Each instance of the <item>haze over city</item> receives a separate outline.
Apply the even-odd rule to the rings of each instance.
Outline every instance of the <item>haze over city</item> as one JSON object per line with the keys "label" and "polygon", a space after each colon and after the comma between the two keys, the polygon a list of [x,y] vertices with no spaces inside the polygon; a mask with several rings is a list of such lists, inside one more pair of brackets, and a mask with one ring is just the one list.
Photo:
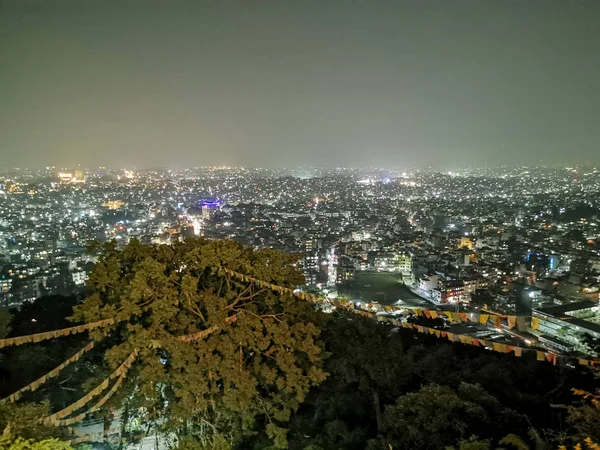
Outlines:
{"label": "haze over city", "polygon": [[599,164],[600,79],[599,30],[600,1],[333,1],[221,2],[153,1],[4,1],[0,2],[0,84],[0,149],[5,167],[30,166],[184,167],[215,165],[263,167],[286,166],[328,166],[459,167],[467,165]]}

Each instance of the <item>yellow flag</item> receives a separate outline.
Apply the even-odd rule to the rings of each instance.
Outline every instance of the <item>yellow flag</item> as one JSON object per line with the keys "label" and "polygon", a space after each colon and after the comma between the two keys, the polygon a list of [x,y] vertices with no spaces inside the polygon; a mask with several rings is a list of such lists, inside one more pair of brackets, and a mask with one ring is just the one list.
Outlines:
{"label": "yellow flag", "polygon": [[516,322],[517,318],[516,316],[508,316],[507,319],[507,321],[509,329],[511,329],[515,327],[516,326]]}
{"label": "yellow flag", "polygon": [[537,356],[537,360],[539,361],[543,361],[545,360],[545,356],[544,352],[538,351],[536,351]]}
{"label": "yellow flag", "polygon": [[537,317],[533,317],[532,320],[532,326],[531,324],[532,329],[537,330],[539,327],[539,319]]}
{"label": "yellow flag", "polygon": [[481,314],[480,316],[480,320],[479,320],[481,324],[486,324],[489,319],[489,315],[487,314]]}
{"label": "yellow flag", "polygon": [[432,319],[438,318],[438,313],[434,310],[430,310],[430,314]]}

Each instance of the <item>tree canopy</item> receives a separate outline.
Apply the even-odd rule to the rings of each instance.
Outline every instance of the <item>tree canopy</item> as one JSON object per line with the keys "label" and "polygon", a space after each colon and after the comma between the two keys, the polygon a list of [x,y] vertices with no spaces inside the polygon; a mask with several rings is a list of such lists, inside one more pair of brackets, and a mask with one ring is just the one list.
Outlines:
{"label": "tree canopy", "polygon": [[[119,397],[119,401],[135,400],[135,408],[143,407],[165,426],[192,434],[206,435],[206,430],[231,434],[230,430],[251,428],[250,422],[260,419],[277,445],[284,446],[285,432],[281,425],[302,402],[310,387],[324,380],[317,313],[308,302],[231,278],[220,269],[227,268],[278,285],[292,288],[303,283],[303,277],[295,267],[298,257],[271,250],[253,250],[231,241],[210,241],[193,239],[170,246],[149,246],[133,241],[120,251],[113,243],[105,245],[88,285],[90,294],[83,304],[75,308],[73,319],[89,322],[116,317],[115,330],[100,330],[91,334],[99,340],[109,333],[114,344],[106,353],[107,362],[113,370],[138,348],[139,354],[131,372],[128,395]],[[206,337],[194,340],[194,335],[203,332]]]}

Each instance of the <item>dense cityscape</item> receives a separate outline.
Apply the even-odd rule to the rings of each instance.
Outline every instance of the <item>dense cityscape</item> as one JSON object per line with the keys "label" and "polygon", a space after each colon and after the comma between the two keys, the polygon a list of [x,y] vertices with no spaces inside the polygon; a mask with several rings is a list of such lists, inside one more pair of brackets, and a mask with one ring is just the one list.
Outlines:
{"label": "dense cityscape", "polygon": [[[162,170],[73,169],[49,167],[43,170],[21,169],[3,172],[0,179],[0,304],[14,308],[45,295],[85,293],[85,284],[97,256],[87,249],[92,242],[115,241],[121,249],[133,239],[149,244],[169,244],[196,236],[212,239],[230,239],[254,248],[268,248],[296,254],[306,282],[297,288],[323,295],[350,299],[359,307],[381,310],[384,305],[428,306],[437,309],[469,312],[482,309],[519,319],[511,324],[470,326],[443,324],[441,328],[455,328],[458,333],[518,346],[529,346],[567,355],[595,357],[600,349],[600,220],[599,209],[600,173],[594,168],[544,168],[466,169],[454,172],[406,171],[379,169],[313,169],[279,170],[215,167],[176,171]],[[532,330],[532,317],[543,318],[540,326]]]}

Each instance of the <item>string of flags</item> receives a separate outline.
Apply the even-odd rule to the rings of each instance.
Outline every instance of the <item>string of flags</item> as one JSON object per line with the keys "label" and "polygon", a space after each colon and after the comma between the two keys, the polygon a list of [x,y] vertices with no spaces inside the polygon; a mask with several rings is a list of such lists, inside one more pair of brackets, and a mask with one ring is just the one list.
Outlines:
{"label": "string of flags", "polygon": [[57,420],[56,426],[70,426],[83,420],[84,420],[87,415],[101,408],[112,396],[118,389],[121,385],[125,378],[125,372],[119,376],[119,377],[110,390],[92,407],[86,411],[72,418],[67,419]]}
{"label": "string of flags", "polygon": [[36,343],[63,336],[67,336],[73,334],[78,334],[98,328],[105,327],[114,324],[116,320],[113,318],[103,320],[52,331],[4,339],[0,339],[0,349],[9,346],[17,346],[29,343]]}
{"label": "string of flags", "polygon": [[50,379],[59,375],[62,370],[72,363],[77,361],[88,351],[94,348],[95,343],[92,341],[76,353],[54,369],[37,379],[31,383],[15,392],[3,400],[3,401],[7,399],[12,403],[20,399],[20,398],[24,392],[37,390],[39,387]]}
{"label": "string of flags", "polygon": [[[139,352],[139,349],[135,349],[116,370],[99,385],[80,399],[67,407],[43,419],[43,423],[49,425],[58,426],[63,425],[60,420],[70,415],[84,406],[91,401],[91,399],[98,395],[107,388],[111,380],[117,377],[124,376],[135,360]],[[85,417],[85,413],[76,417],[80,421]],[[70,422],[75,423],[76,421]]]}
{"label": "string of flags", "polygon": [[[500,353],[511,353],[520,358],[524,353],[535,353],[538,361],[546,361],[556,365],[558,360],[559,356],[549,352],[545,352],[533,349],[510,345],[479,338],[463,335],[428,327],[401,321],[397,319],[386,318],[379,316],[378,320],[388,322],[406,329],[413,329],[420,333],[425,334],[432,335],[438,338],[446,339],[450,342],[459,342],[463,344],[479,347],[487,348]],[[588,365],[595,361],[580,360],[588,362],[583,365]]]}
{"label": "string of flags", "polygon": [[[263,288],[269,288],[281,294],[288,294],[315,303],[326,301],[337,307],[345,308],[365,317],[376,318],[381,321],[387,321],[407,329],[414,329],[419,332],[428,334],[454,342],[459,342],[463,344],[487,347],[497,352],[504,353],[511,353],[518,357],[528,352],[535,352],[538,361],[547,361],[555,365],[559,359],[571,360],[575,359],[533,349],[509,345],[490,341],[490,347],[486,340],[452,333],[405,322],[396,319],[379,316],[373,312],[362,309],[356,309],[353,302],[345,299],[322,299],[311,293],[297,292],[289,288],[274,285],[223,267],[224,273],[243,282],[248,282]],[[517,316],[503,315],[491,313],[473,313],[442,311],[429,309],[392,306],[384,306],[386,312],[402,312],[411,313],[431,319],[445,316],[454,323],[465,323],[469,322],[483,324],[490,322],[500,328],[503,323],[502,319],[506,319],[506,324],[509,329],[515,328],[517,321]],[[600,365],[600,360],[576,359],[578,365]],[[531,329],[538,329],[541,318],[531,317]]]}
{"label": "string of flags", "polygon": [[[90,413],[102,407],[117,390],[124,380],[127,372],[135,360],[140,350],[136,348],[122,364],[99,385],[79,400],[60,411],[45,418],[44,423],[55,426],[69,426],[81,421]],[[104,397],[88,410],[78,415],[68,419],[63,419],[84,406],[108,387],[110,381],[119,376],[117,381]],[[187,335],[180,336],[178,340],[185,342],[192,342],[204,339],[211,334],[218,330],[219,327],[215,325],[205,330]],[[226,318],[226,323],[234,323],[237,319],[237,315]],[[159,341],[151,341],[150,347],[157,348],[161,346]]]}

